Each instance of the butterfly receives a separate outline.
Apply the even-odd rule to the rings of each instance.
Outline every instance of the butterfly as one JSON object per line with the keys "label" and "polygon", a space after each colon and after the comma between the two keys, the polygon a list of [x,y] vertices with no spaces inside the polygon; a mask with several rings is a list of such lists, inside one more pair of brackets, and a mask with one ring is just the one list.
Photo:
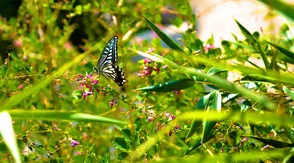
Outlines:
{"label": "butterfly", "polygon": [[122,85],[128,81],[125,78],[123,70],[117,65],[116,65],[118,57],[117,46],[118,41],[118,37],[116,36],[115,36],[109,40],[107,44],[104,48],[99,59],[97,63],[97,67],[94,67],[94,71],[98,74],[102,74],[110,78],[120,86],[124,86]]}

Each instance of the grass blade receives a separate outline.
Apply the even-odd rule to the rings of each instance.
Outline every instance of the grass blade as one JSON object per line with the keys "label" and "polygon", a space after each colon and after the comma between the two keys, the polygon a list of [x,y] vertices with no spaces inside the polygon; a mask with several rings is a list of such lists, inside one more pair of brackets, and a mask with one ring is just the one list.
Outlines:
{"label": "grass blade", "polygon": [[99,122],[108,123],[123,124],[127,124],[127,122],[122,121],[97,115],[93,115],[89,114],[72,112],[66,111],[44,110],[34,110],[30,111],[22,110],[11,110],[9,112],[14,119],[26,119],[45,120],[52,121],[56,120],[63,121],[74,121]]}
{"label": "grass blade", "polygon": [[152,22],[147,18],[148,17],[142,16],[144,17],[146,22],[151,29],[155,32],[157,33],[157,34],[163,42],[165,42],[167,46],[169,46],[171,49],[183,52],[185,51],[181,48],[181,46],[179,45],[169,37]]}
{"label": "grass blade", "polygon": [[19,150],[16,140],[15,135],[12,124],[12,120],[8,112],[4,111],[0,112],[0,132],[5,142],[13,157],[15,162],[18,163],[20,163],[21,162]]}

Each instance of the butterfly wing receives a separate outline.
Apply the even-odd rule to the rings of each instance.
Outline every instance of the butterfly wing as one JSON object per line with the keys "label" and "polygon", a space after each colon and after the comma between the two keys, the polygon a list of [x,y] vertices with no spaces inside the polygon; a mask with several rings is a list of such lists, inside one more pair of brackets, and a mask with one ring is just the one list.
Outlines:
{"label": "butterfly wing", "polygon": [[107,64],[102,67],[102,71],[103,75],[104,75],[110,78],[120,86],[124,86],[122,85],[128,81],[125,78],[123,70],[118,66],[114,64],[107,63]]}
{"label": "butterfly wing", "polygon": [[117,61],[118,55],[117,50],[117,46],[118,38],[119,37],[115,36],[114,37],[110,39],[106,46],[105,46],[99,59],[97,63],[97,67],[95,67],[96,72],[99,74],[100,74],[101,69],[105,64],[110,63],[115,64]]}
{"label": "butterfly wing", "polygon": [[128,81],[125,78],[123,70],[116,65],[118,57],[117,46],[118,41],[118,37],[116,36],[114,36],[114,37],[110,39],[106,46],[105,46],[99,59],[97,65],[98,66],[93,69],[97,71],[95,72],[98,74],[102,73],[104,75],[110,78],[120,86],[124,86],[122,85]]}

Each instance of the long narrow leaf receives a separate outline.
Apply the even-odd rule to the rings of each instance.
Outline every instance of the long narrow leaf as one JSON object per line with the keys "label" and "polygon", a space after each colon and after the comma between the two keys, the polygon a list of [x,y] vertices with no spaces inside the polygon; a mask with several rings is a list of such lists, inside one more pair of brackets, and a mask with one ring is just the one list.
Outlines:
{"label": "long narrow leaf", "polygon": [[183,52],[185,51],[181,48],[182,47],[175,42],[169,37],[159,28],[151,21],[146,17],[144,15],[144,19],[145,17],[146,22],[153,31],[157,33],[157,34],[161,39],[162,41],[166,43],[166,45],[170,47],[172,49]]}
{"label": "long narrow leaf", "polygon": [[283,86],[283,91],[287,94],[288,94],[291,99],[294,100],[294,93],[292,93],[292,91],[285,86]]}
{"label": "long narrow leaf", "polygon": [[290,58],[294,60],[294,53],[284,48],[270,42],[268,42],[268,43],[277,49],[284,54]]}
{"label": "long narrow leaf", "polygon": [[248,39],[250,43],[257,43],[257,41],[249,31],[241,24],[235,19],[235,21],[243,34],[246,38],[247,39]]}
{"label": "long narrow leaf", "polygon": [[16,140],[16,139],[12,124],[12,120],[8,112],[4,111],[0,112],[0,132],[5,142],[13,157],[15,162],[18,163],[20,163],[21,162],[19,150]]}
{"label": "long narrow leaf", "polygon": [[155,85],[141,88],[136,89],[142,91],[146,91],[163,92],[168,92],[176,90],[180,90],[188,88],[194,85],[195,84],[194,80],[190,79],[182,79],[178,80],[175,80],[167,82],[160,84]]}
{"label": "long narrow leaf", "polygon": [[[206,104],[206,111],[216,111],[220,112],[221,110],[221,96],[220,92],[216,91],[215,91],[211,93],[210,94],[209,98]],[[211,137],[213,131],[212,131],[214,127],[217,122],[218,121],[211,121],[204,119],[203,122],[203,127],[202,137],[201,139],[203,144],[204,142],[204,141],[209,139],[209,137]]]}
{"label": "long narrow leaf", "polygon": [[180,157],[169,157],[166,159],[162,159],[155,161],[158,163],[167,163],[165,162],[172,163],[177,163],[179,162],[184,163],[199,162],[204,163],[225,162],[237,162],[235,163],[242,162],[261,162],[261,160],[267,159],[278,160],[282,160],[289,152],[284,150],[278,149],[274,149],[266,152],[262,151],[245,152],[225,154],[226,153],[221,153],[214,155],[214,157],[205,156],[202,154],[193,154],[192,156]]}
{"label": "long narrow leaf", "polygon": [[282,125],[280,126],[287,125],[294,125],[294,120],[293,116],[285,115],[278,115],[274,113],[266,113],[262,114],[257,112],[223,112],[219,113],[218,111],[212,111],[208,112],[204,111],[197,111],[193,112],[187,112],[179,116],[178,120],[183,121],[196,119],[194,120],[204,120],[202,119],[211,120],[215,120],[219,121],[224,120],[229,120],[237,122],[243,122],[258,123],[260,124],[261,122],[266,123],[272,125]]}
{"label": "long narrow leaf", "polygon": [[288,4],[282,1],[274,0],[260,0],[258,1],[262,2],[267,5],[272,9],[274,9],[280,12],[281,13],[282,13],[289,18],[293,20],[294,20],[294,16],[293,14],[294,8],[293,4],[289,3]]}
{"label": "long narrow leaf", "polygon": [[243,34],[248,40],[253,47],[258,50],[261,56],[265,66],[267,69],[269,66],[269,61],[268,61],[266,56],[264,52],[262,51],[261,46],[256,38],[242,25],[235,19],[235,21]]}
{"label": "long narrow leaf", "polygon": [[[195,107],[195,111],[204,111],[206,106],[206,104],[209,98],[210,94],[206,95],[200,98]],[[193,120],[190,126],[190,128],[188,134],[186,135],[186,139],[190,137],[196,132],[197,128],[199,128],[202,124],[202,120]]]}
{"label": "long narrow leaf", "polygon": [[9,112],[13,119],[26,119],[45,120],[52,121],[56,120],[67,121],[84,121],[99,122],[108,123],[123,124],[127,124],[127,122],[122,121],[114,119],[101,116],[88,114],[65,111],[45,110],[35,110],[31,111],[21,110],[11,110]]}
{"label": "long narrow leaf", "polygon": [[294,144],[292,144],[285,142],[279,141],[272,139],[266,139],[258,137],[252,136],[248,136],[251,138],[255,139],[264,143],[268,145],[270,145],[276,148],[281,148],[290,147],[294,147]]}

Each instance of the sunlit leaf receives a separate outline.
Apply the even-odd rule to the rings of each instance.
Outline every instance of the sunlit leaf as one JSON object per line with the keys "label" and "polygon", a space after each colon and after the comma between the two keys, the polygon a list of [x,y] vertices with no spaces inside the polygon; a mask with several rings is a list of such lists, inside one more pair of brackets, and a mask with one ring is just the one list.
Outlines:
{"label": "sunlit leaf", "polygon": [[159,84],[151,86],[140,88],[136,89],[142,91],[146,91],[163,92],[168,92],[172,91],[185,89],[191,87],[195,84],[194,80],[190,79],[181,79],[179,80],[175,80],[163,83],[164,84]]}
{"label": "sunlit leaf", "polygon": [[8,112],[4,111],[3,111],[1,112],[0,113],[0,132],[5,142],[13,157],[15,162],[19,163],[21,162],[19,150],[17,143],[15,138],[16,138],[13,128],[13,123],[11,118]]}
{"label": "sunlit leaf", "polygon": [[157,34],[161,39],[162,41],[166,43],[166,45],[170,47],[172,49],[177,50],[183,52],[185,51],[175,42],[169,37],[152,22],[146,17],[144,17],[146,21],[146,22],[153,31],[157,33]]}

